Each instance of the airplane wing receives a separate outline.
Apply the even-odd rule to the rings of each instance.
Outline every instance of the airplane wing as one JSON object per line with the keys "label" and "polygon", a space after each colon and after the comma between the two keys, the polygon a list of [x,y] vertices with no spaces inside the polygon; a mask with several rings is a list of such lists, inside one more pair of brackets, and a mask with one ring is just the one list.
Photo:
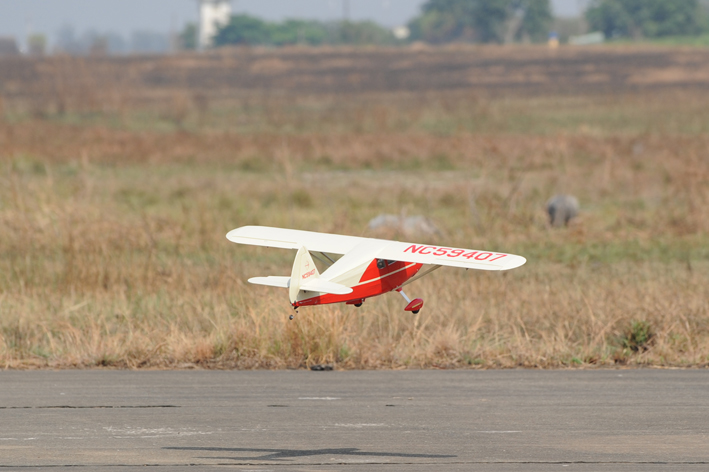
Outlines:
{"label": "airplane wing", "polygon": [[521,256],[497,252],[417,244],[398,242],[393,241],[381,248],[376,257],[382,259],[425,264],[456,267],[469,269],[486,270],[507,270],[516,268],[526,263],[526,259]]}
{"label": "airplane wing", "polygon": [[226,235],[227,239],[233,242],[242,244],[289,249],[298,249],[304,245],[310,251],[338,254],[345,254],[349,252],[362,242],[367,240],[367,238],[331,234],[280,228],[257,226],[245,226],[231,231]]}
{"label": "airplane wing", "polygon": [[298,249],[304,246],[310,251],[340,254],[362,251],[375,258],[415,263],[456,267],[483,270],[509,270],[523,265],[527,260],[523,257],[510,254],[487,251],[408,243],[403,242],[287,229],[257,226],[245,226],[231,231],[226,235],[229,240],[236,243],[260,246],[290,249]]}

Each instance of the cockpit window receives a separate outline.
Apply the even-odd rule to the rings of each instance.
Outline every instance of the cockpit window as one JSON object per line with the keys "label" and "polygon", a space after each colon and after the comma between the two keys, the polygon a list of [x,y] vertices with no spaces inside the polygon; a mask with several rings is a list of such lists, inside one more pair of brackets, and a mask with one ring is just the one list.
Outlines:
{"label": "cockpit window", "polygon": [[389,266],[390,266],[397,262],[392,260],[377,259],[377,268],[381,270]]}

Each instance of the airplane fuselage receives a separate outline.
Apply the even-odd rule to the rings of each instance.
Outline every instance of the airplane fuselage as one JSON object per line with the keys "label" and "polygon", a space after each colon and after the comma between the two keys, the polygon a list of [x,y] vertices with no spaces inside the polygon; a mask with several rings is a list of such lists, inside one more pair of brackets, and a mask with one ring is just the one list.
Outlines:
{"label": "airplane fuselage", "polygon": [[[293,307],[308,306],[336,303],[360,303],[369,298],[393,291],[399,288],[407,281],[418,273],[423,264],[394,261],[389,261],[382,259],[373,259],[372,261],[355,268],[331,280],[335,282],[346,284],[352,288],[353,292],[345,295],[329,294],[301,291],[297,301],[293,303]],[[326,270],[323,276],[328,275]]]}

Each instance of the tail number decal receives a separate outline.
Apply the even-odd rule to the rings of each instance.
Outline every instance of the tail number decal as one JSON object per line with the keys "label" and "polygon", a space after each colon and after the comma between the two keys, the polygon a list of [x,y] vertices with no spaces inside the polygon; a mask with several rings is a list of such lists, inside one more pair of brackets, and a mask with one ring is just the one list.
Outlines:
{"label": "tail number decal", "polygon": [[421,245],[412,245],[403,251],[406,252],[417,253],[423,255],[427,255],[431,254],[437,256],[446,256],[452,258],[456,258],[461,257],[469,260],[484,261],[492,262],[500,259],[506,257],[506,254],[493,253],[489,252],[471,251],[463,249],[455,249],[440,247]]}
{"label": "tail number decal", "polygon": [[302,279],[306,279],[310,277],[315,274],[315,269],[311,269],[313,270],[307,272],[303,274],[302,275]]}

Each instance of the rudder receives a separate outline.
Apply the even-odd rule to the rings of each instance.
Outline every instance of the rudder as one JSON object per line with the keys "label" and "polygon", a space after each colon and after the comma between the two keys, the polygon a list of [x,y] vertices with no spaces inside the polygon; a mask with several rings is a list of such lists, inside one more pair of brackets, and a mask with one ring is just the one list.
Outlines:
{"label": "rudder", "polygon": [[320,274],[308,250],[303,245],[298,251],[295,258],[290,279],[289,297],[292,304],[296,303],[301,284],[302,284],[314,278],[319,278]]}

